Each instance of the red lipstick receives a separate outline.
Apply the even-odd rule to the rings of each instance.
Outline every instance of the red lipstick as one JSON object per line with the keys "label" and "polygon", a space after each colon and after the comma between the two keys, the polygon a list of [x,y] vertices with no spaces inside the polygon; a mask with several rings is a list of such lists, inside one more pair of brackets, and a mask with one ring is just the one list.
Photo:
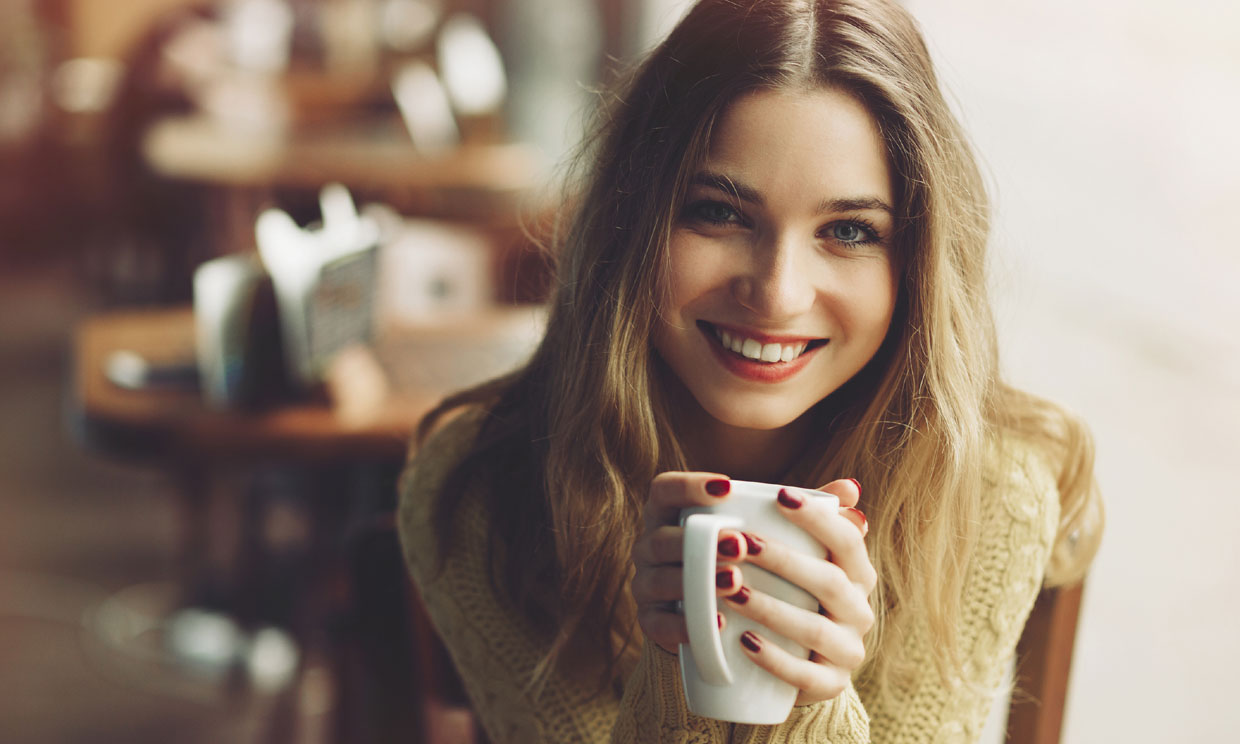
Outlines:
{"label": "red lipstick", "polygon": [[[763,383],[779,383],[791,378],[807,365],[814,354],[826,344],[825,340],[801,336],[775,336],[727,326],[714,326],[704,323],[699,323],[699,329],[704,335],[713,354],[723,367],[736,376],[747,381]],[[812,345],[796,358],[786,362],[766,363],[741,356],[724,347],[715,332],[715,327],[726,330],[731,334],[753,339],[762,343],[794,344],[815,341],[825,341],[821,345]]]}

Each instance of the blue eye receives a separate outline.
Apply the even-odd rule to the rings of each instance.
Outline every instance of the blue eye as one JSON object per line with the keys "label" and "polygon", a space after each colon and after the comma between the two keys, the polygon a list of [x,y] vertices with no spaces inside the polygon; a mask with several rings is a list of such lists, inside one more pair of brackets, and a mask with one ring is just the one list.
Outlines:
{"label": "blue eye", "polygon": [[864,234],[858,226],[852,223],[837,223],[832,228],[832,237],[843,242],[859,242],[864,238]]}
{"label": "blue eye", "polygon": [[831,239],[847,244],[865,244],[878,242],[880,237],[875,229],[855,221],[851,220],[836,222],[828,227],[828,234]]}

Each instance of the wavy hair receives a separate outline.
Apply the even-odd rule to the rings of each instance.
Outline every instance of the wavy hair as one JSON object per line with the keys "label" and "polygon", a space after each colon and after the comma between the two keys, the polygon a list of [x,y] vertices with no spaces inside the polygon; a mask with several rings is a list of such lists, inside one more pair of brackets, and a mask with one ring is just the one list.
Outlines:
{"label": "wavy hair", "polygon": [[604,681],[618,682],[640,639],[628,590],[629,560],[649,482],[660,471],[688,468],[669,415],[661,363],[651,344],[671,233],[690,180],[707,155],[713,127],[729,104],[747,91],[832,86],[860,99],[877,122],[890,162],[897,205],[894,250],[902,273],[895,315],[881,350],[861,372],[816,407],[814,455],[795,465],[785,481],[810,486],[847,475],[866,483],[870,554],[881,581],[872,599],[878,620],[867,645],[873,650],[860,673],[883,684],[908,667],[896,639],[919,617],[936,639],[934,662],[945,680],[959,679],[959,650],[954,645],[966,565],[976,544],[989,444],[1011,433],[1037,442],[1059,469],[1062,521],[1048,582],[1079,580],[1096,548],[1102,511],[1092,476],[1092,443],[1081,423],[1060,408],[1002,383],[985,277],[990,203],[966,138],[947,107],[916,22],[892,0],[701,0],[604,105],[572,181],[575,209],[552,244],[556,275],[546,336],[525,368],[449,398],[422,421],[421,438],[447,410],[478,404],[488,412],[477,442],[448,478],[435,512],[438,529],[451,530],[461,488],[479,488],[492,517],[493,583],[549,642],[549,651],[530,681],[537,685],[556,666],[569,644],[594,650]]}

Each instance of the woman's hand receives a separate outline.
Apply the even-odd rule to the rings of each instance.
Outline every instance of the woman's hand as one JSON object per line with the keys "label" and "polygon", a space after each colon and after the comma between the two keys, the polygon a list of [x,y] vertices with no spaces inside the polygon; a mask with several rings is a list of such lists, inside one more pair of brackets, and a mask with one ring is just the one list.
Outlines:
{"label": "woman's hand", "polygon": [[[688,642],[688,633],[684,618],[675,611],[675,603],[683,598],[682,547],[683,530],[678,523],[681,509],[697,506],[708,506],[726,498],[731,483],[724,475],[696,472],[665,472],[653,478],[644,512],[642,531],[634,545],[631,557],[636,571],[630,585],[637,608],[639,624],[646,638],[670,653],[677,653],[679,644]],[[734,531],[721,531],[720,544],[729,537],[737,543],[741,542],[741,533]]]}
{"label": "woman's hand", "polygon": [[819,489],[840,497],[840,509],[831,509],[803,497],[790,489],[780,495],[779,510],[792,522],[800,526],[827,548],[828,557],[824,560],[802,554],[749,534],[744,534],[736,561],[744,560],[779,575],[811,593],[821,605],[818,612],[803,610],[742,585],[740,572],[734,565],[719,569],[733,572],[732,587],[723,593],[732,610],[811,650],[809,660],[793,656],[757,633],[747,632],[740,637],[746,652],[755,663],[801,690],[795,703],[802,705],[835,698],[848,686],[852,674],[865,660],[864,634],[873,626],[874,616],[867,599],[878,581],[863,540],[867,530],[864,514],[854,508],[860,496],[860,486],[853,480],[836,480]]}
{"label": "woman's hand", "polygon": [[[750,534],[722,529],[719,539],[720,573],[731,573],[731,586],[718,591],[735,611],[812,650],[810,659],[795,658],[758,634],[746,633],[741,638],[747,654],[758,664],[799,689],[798,705],[834,698],[846,688],[852,673],[865,660],[863,637],[875,621],[867,599],[877,579],[864,544],[865,518],[855,507],[861,491],[854,480],[836,480],[820,488],[840,498],[840,509],[828,510],[789,491],[779,510],[825,546],[829,555],[825,561],[798,553]],[[678,526],[680,510],[694,506],[706,506],[726,498],[731,484],[725,476],[709,473],[673,472],[660,474],[652,482],[644,513],[643,528],[631,554],[635,569],[631,587],[638,611],[638,621],[646,638],[672,653],[689,640],[684,618],[675,611],[675,602],[683,598],[682,550],[683,530]],[[810,592],[820,603],[820,613],[808,612],[743,586],[736,563],[747,561],[776,573]]]}

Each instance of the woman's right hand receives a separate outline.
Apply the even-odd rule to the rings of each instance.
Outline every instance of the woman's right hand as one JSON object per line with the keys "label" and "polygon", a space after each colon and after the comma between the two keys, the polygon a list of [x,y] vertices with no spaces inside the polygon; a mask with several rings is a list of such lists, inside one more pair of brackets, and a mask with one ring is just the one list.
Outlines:
{"label": "woman's right hand", "polygon": [[[729,478],[718,474],[698,472],[664,472],[653,478],[644,510],[642,531],[633,547],[632,556],[635,571],[631,584],[631,591],[637,607],[637,619],[646,638],[670,653],[677,653],[679,644],[688,642],[688,633],[684,618],[675,611],[675,603],[683,598],[682,556],[683,530],[679,525],[679,516],[682,509],[716,503],[730,492]],[[724,529],[720,534],[719,544],[739,544],[741,533]],[[735,560],[734,556],[720,555],[720,560]]]}

